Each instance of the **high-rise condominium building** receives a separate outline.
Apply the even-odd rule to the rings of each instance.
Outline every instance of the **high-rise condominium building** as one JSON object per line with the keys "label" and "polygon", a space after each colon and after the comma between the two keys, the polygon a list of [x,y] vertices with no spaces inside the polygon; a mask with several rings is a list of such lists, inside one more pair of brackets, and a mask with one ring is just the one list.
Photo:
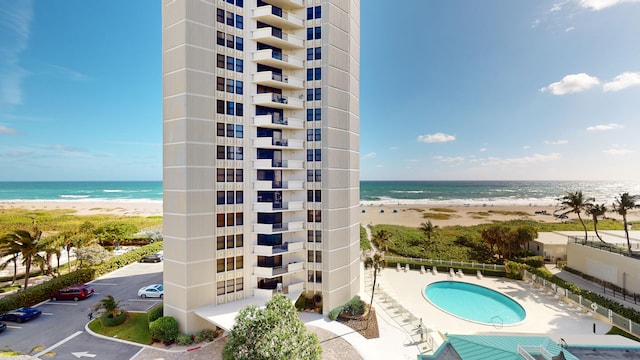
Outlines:
{"label": "high-rise condominium building", "polygon": [[359,87],[360,11],[359,0],[163,0],[163,159],[164,213],[164,312],[178,320],[182,331],[189,332],[223,323],[231,311],[250,303],[261,303],[278,291],[295,299],[301,294],[314,299],[325,313],[359,293]]}

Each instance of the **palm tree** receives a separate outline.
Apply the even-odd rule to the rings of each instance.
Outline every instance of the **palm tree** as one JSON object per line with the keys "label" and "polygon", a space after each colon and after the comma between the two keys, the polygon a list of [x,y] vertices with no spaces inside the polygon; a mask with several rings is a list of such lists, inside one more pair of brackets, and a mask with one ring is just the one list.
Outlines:
{"label": "palm tree", "polygon": [[429,219],[427,222],[423,222],[420,226],[420,230],[427,236],[429,242],[431,242],[431,236],[435,231],[438,227],[433,225]]}
{"label": "palm tree", "polygon": [[580,214],[590,207],[595,199],[593,198],[585,198],[582,193],[582,191],[576,191],[575,193],[568,192],[561,198],[557,200],[561,201],[560,205],[561,205],[560,211],[568,210],[561,214],[565,215],[572,212],[577,214],[578,218],[582,225],[584,229],[585,235],[585,243],[587,239],[587,229],[585,224],[582,219]]}
{"label": "palm tree", "polygon": [[386,245],[385,243],[390,239],[391,235],[389,231],[385,229],[381,229],[372,234],[372,239],[373,243],[379,248],[381,248],[384,244],[385,246],[385,250],[388,250],[386,249]]}
{"label": "palm tree", "polygon": [[386,266],[386,262],[384,259],[384,253],[380,254],[381,253],[376,253],[372,256],[366,258],[364,262],[365,268],[372,267],[373,271],[373,277],[374,281],[373,282],[372,293],[370,303],[369,317],[367,321],[367,327],[371,314],[371,309],[374,297],[375,288],[376,288],[377,275],[380,270]]}
{"label": "palm tree", "polygon": [[115,317],[119,316],[122,312],[120,308],[120,301],[116,301],[112,295],[107,295],[102,299],[94,306],[94,310],[97,312],[105,313],[109,314],[109,317]]}
{"label": "palm tree", "polygon": [[629,195],[629,193],[624,193],[619,195],[619,197],[615,199],[613,206],[615,211],[623,217],[623,221],[624,229],[627,241],[629,255],[632,255],[632,250],[629,237],[627,218],[626,218],[628,210],[632,209],[640,205],[636,203],[640,197],[637,195]]}
{"label": "palm tree", "polygon": [[38,263],[43,259],[37,254],[42,250],[40,243],[42,232],[37,226],[34,220],[34,228],[32,232],[24,230],[17,230],[12,233],[6,235],[7,240],[12,244],[11,247],[19,251],[23,259],[23,263],[25,267],[25,274],[24,289],[28,288],[28,281],[30,277],[31,266],[34,261]]}
{"label": "palm tree", "polygon": [[514,230],[514,242],[520,249],[522,245],[527,245],[527,250],[529,250],[529,243],[538,237],[538,233],[536,229],[530,226],[520,226]]}
{"label": "palm tree", "polygon": [[608,210],[605,204],[593,204],[586,209],[586,214],[591,216],[593,221],[594,231],[598,239],[603,243],[608,245],[602,238],[599,234],[597,230],[598,217],[604,216]]}
{"label": "palm tree", "polygon": [[4,262],[0,263],[0,270],[4,270],[9,264],[13,263],[13,276],[12,280],[11,285],[15,284],[17,277],[17,265],[20,252],[15,243],[13,243],[13,237],[8,234],[0,238],[0,258],[8,257]]}

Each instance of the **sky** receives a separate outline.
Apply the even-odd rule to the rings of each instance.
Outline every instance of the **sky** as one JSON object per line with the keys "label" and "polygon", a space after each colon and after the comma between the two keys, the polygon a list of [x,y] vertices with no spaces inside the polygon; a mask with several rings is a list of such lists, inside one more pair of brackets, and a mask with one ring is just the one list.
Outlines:
{"label": "sky", "polygon": [[[362,180],[591,180],[640,181],[640,0],[447,0],[407,0],[394,12],[380,0],[361,0],[360,139],[360,171]],[[0,181],[53,180],[162,180],[161,6],[159,1],[99,0],[0,0]]]}

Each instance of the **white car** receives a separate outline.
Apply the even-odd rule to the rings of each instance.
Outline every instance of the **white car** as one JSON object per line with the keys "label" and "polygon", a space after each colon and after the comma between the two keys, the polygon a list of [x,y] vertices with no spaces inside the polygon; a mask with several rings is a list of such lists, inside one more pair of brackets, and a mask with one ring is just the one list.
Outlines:
{"label": "white car", "polygon": [[140,288],[138,291],[138,296],[143,298],[152,297],[163,298],[164,289],[162,284],[153,284]]}

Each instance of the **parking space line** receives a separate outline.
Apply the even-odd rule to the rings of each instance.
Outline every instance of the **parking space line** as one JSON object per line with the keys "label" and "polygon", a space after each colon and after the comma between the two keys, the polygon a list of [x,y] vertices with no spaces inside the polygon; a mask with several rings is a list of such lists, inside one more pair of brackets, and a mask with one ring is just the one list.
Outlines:
{"label": "parking space line", "polygon": [[77,336],[83,333],[83,331],[78,331],[73,334],[55,344],[48,348],[34,355],[37,358],[53,350],[59,346],[71,340]]}

